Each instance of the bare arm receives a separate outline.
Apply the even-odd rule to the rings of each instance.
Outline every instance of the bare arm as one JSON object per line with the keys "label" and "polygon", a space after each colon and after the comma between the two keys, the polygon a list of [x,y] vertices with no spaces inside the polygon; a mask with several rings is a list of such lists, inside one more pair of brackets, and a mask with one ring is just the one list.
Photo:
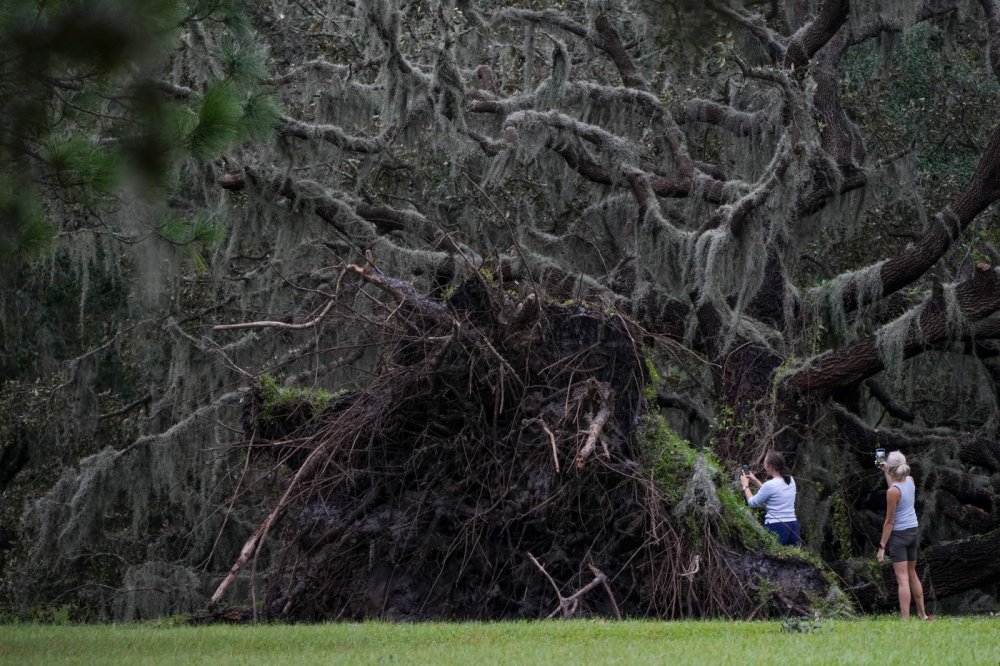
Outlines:
{"label": "bare arm", "polygon": [[888,540],[891,534],[894,522],[895,512],[902,492],[896,487],[891,487],[887,492],[887,501],[886,516],[882,531],[879,551],[877,556],[879,561],[883,561],[884,557],[884,550],[883,546],[887,545]]}

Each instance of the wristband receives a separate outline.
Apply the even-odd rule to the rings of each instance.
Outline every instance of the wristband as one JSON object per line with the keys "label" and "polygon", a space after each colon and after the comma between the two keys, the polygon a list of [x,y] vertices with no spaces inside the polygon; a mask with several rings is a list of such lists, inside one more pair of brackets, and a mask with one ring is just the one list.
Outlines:
{"label": "wristband", "polygon": [[886,548],[886,546],[882,544],[880,544],[879,549],[881,550],[885,550]]}

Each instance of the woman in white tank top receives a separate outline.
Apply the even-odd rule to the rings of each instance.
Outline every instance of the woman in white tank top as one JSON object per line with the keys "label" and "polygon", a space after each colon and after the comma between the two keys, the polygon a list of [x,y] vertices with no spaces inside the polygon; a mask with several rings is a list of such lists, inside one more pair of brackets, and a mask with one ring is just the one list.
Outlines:
{"label": "woman in white tank top", "polygon": [[888,487],[886,515],[877,556],[879,562],[884,561],[885,553],[889,552],[897,582],[898,599],[902,618],[909,619],[911,599],[916,605],[919,617],[925,620],[933,619],[925,611],[922,585],[916,570],[919,535],[918,521],[915,510],[915,485],[905,458],[900,451],[892,451],[882,465]]}

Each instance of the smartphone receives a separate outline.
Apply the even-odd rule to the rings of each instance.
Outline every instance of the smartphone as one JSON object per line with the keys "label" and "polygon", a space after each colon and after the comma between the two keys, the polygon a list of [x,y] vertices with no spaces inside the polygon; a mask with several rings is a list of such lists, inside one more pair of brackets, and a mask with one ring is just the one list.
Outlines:
{"label": "smartphone", "polygon": [[748,475],[750,471],[750,467],[748,463],[744,463],[742,464],[741,465],[741,469],[743,473],[743,474]]}
{"label": "smartphone", "polygon": [[884,465],[886,461],[886,456],[885,449],[881,448],[877,448],[875,452],[875,460],[876,466],[880,467]]}

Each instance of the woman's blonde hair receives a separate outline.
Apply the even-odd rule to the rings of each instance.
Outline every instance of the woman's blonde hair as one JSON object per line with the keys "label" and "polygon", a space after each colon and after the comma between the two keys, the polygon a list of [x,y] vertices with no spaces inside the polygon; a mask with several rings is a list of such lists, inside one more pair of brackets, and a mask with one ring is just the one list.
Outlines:
{"label": "woman's blonde hair", "polygon": [[905,457],[900,451],[896,450],[889,453],[886,460],[885,468],[890,477],[896,480],[904,480],[910,473],[910,468],[907,463]]}

